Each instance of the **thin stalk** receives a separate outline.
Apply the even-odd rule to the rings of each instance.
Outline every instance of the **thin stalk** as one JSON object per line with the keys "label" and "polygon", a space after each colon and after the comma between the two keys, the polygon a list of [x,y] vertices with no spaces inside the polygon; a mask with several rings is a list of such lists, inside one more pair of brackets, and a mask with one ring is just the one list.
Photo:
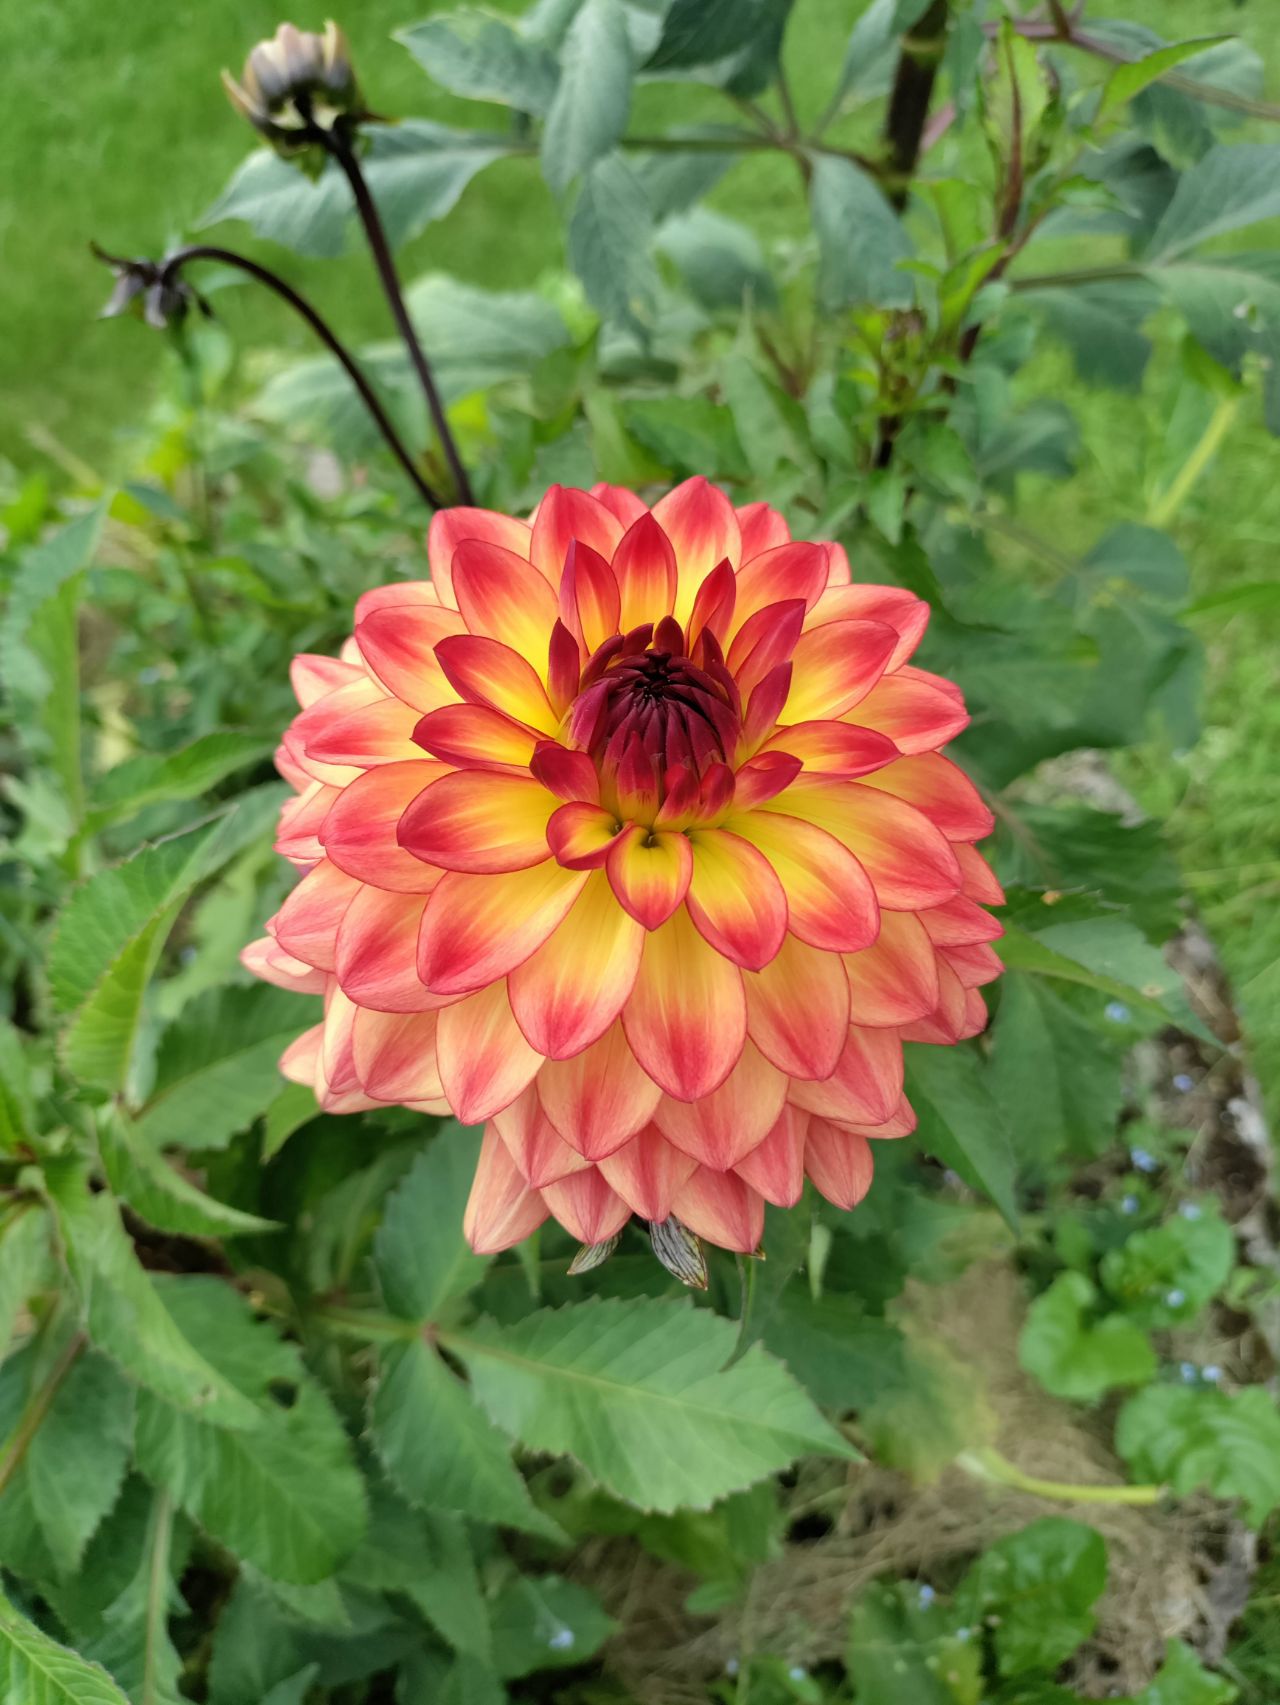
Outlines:
{"label": "thin stalk", "polygon": [[336,128],[323,133],[327,148],[347,178],[374,262],[393,318],[419,380],[450,472],[457,501],[470,506],[475,502],[468,475],[459,455],[431,369],[407,310],[384,225],[357,158],[350,136],[343,130]]}
{"label": "thin stalk", "polygon": [[886,116],[884,135],[891,169],[900,182],[890,190],[890,201],[899,209],[905,206],[911,179],[919,158],[935,82],[945,47],[949,9],[948,0],[933,0],[927,11],[902,39],[892,92]]}
{"label": "thin stalk", "polygon": [[149,1537],[150,1551],[145,1626],[144,1667],[139,1705],[155,1705],[158,1698],[157,1661],[167,1622],[170,1556],[174,1510],[171,1495],[166,1491],[158,1491],[153,1504]]}
{"label": "thin stalk", "polygon": [[443,507],[444,500],[424,479],[365,375],[345,346],[313,306],[279,275],[247,257],[215,245],[195,244],[180,249],[165,262],[163,273],[164,281],[170,281],[192,260],[209,260],[234,267],[266,286],[290,306],[305,322],[325,347],[341,365],[388,445],[421,496],[433,508]]}
{"label": "thin stalk", "polygon": [[1167,490],[1148,507],[1147,525],[1162,530],[1169,526],[1216,453],[1235,420],[1241,404],[1240,396],[1224,397],[1217,405],[1204,432]]}
{"label": "thin stalk", "polygon": [[30,1397],[0,1459],[0,1496],[4,1493],[23,1461],[27,1451],[63,1383],[87,1345],[86,1334],[76,1332],[67,1343],[41,1385]]}
{"label": "thin stalk", "polygon": [[976,1478],[995,1483],[1057,1501],[1084,1504],[1111,1504],[1133,1506],[1152,1506],[1164,1497],[1166,1489],[1158,1485],[1083,1485],[1053,1481],[1025,1474],[992,1448],[984,1447],[964,1453],[957,1458],[957,1465]]}

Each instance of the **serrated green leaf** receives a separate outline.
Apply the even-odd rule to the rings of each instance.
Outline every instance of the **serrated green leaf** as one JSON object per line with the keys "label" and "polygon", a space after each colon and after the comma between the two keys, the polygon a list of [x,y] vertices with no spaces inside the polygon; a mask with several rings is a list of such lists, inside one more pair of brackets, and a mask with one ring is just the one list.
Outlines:
{"label": "serrated green leaf", "polygon": [[1121,1247],[1107,1251],[1099,1273],[1104,1288],[1131,1320],[1148,1329],[1168,1328],[1191,1321],[1224,1286],[1235,1263],[1235,1236],[1213,1203],[1186,1203],[1183,1212],[1161,1225],[1133,1233]]}
{"label": "serrated green leaf", "polygon": [[860,1594],[854,1606],[847,1646],[847,1668],[855,1683],[859,1705],[949,1705],[978,1705],[983,1696],[981,1643],[959,1633],[945,1607],[932,1598],[925,1598],[913,1584],[876,1582]]}
{"label": "serrated green leaf", "polygon": [[1151,84],[1182,62],[1230,38],[1222,35],[1195,39],[1159,48],[1135,61],[1117,66],[1104,84],[1097,116],[1098,123],[1110,117]]}
{"label": "serrated green leaf", "polygon": [[1131,1701],[1131,1705],[1230,1705],[1238,1696],[1238,1690],[1231,1682],[1204,1669],[1194,1651],[1182,1641],[1170,1640],[1166,1648],[1165,1661],[1152,1681]]}
{"label": "serrated green leaf", "polygon": [[129,1462],[133,1431],[134,1391],[111,1362],[96,1354],[81,1355],[57,1390],[28,1447],[24,1461],[32,1508],[57,1569],[65,1575],[77,1569],[89,1540],[115,1502]]}
{"label": "serrated green leaf", "polygon": [[637,329],[653,311],[658,282],[652,255],[652,215],[639,178],[619,153],[599,159],[585,175],[568,226],[569,262],[581,280],[589,300],[603,317]]}
{"label": "serrated green leaf", "polygon": [[607,1489],[642,1508],[669,1511],[683,1505],[700,1509],[811,1452],[850,1458],[855,1454],[783,1368],[757,1346],[727,1369],[735,1334],[734,1324],[681,1302],[652,1299],[595,1301],[539,1312],[507,1326],[486,1319],[445,1339],[468,1367],[477,1396],[494,1420],[529,1448],[574,1456]]}
{"label": "serrated green leaf", "polygon": [[388,1352],[372,1401],[371,1423],[375,1445],[395,1485],[412,1502],[427,1509],[453,1511],[487,1523],[512,1527],[552,1539],[563,1537],[555,1524],[532,1504],[527,1487],[512,1461],[510,1442],[488,1420],[467,1389],[425,1342],[416,1342]]}
{"label": "serrated green leaf", "polygon": [[0,1697],[27,1705],[128,1705],[128,1701],[106,1672],[50,1638],[19,1614],[7,1600],[0,1596]]}
{"label": "serrated green leaf", "polygon": [[1280,1502],[1280,1416],[1272,1393],[1256,1386],[1231,1394],[1206,1387],[1152,1385],[1128,1401],[1116,1421],[1116,1448],[1138,1477],[1167,1483],[1182,1496],[1203,1487],[1222,1500],[1242,1500],[1250,1525],[1259,1526]]}
{"label": "serrated green leaf", "polygon": [[608,153],[626,129],[630,110],[632,69],[631,48],[622,0],[585,0],[571,22],[562,47],[560,78],[548,111],[541,144],[542,170],[554,192],[562,193],[572,181]]}
{"label": "serrated green leaf", "polygon": [[907,1095],[918,1116],[917,1142],[953,1170],[967,1183],[990,1198],[1010,1225],[1016,1225],[1017,1207],[1015,1194],[1016,1154],[1003,1109],[994,1098],[972,1050],[911,1045],[907,1049]]}
{"label": "serrated green leaf", "polygon": [[957,1608],[973,1625],[991,1619],[1001,1675],[1012,1676],[1039,1669],[1053,1673],[1092,1632],[1096,1619],[1092,1608],[1107,1584],[1107,1550],[1102,1536],[1092,1528],[1064,1518],[1047,1517],[991,1545],[970,1570],[957,1593]]}
{"label": "serrated green leaf", "polygon": [[898,262],[911,256],[912,246],[901,223],[874,181],[852,161],[822,154],[813,161],[810,195],[811,214],[819,246],[818,294],[822,307],[830,313],[848,307],[908,307],[914,298],[910,275],[898,269]]}
{"label": "serrated green leaf", "polygon": [[25,1043],[18,1030],[6,1017],[0,1014],[0,1151],[11,1153],[34,1134],[35,1111],[30,1092]]}
{"label": "serrated green leaf", "polygon": [[279,1224],[215,1200],[167,1162],[123,1113],[109,1113],[99,1121],[99,1147],[108,1181],[117,1197],[126,1202],[143,1220],[158,1229],[192,1237],[227,1237],[279,1230]]}
{"label": "serrated green leaf", "polygon": [[1172,199],[1151,238],[1146,257],[1147,263],[1164,263],[1213,237],[1280,215],[1280,144],[1252,143],[1214,146],[1181,177]]}
{"label": "serrated green leaf", "polygon": [[186,1006],[164,1032],[159,1043],[153,1088],[135,1118],[140,1135],[154,1147],[175,1146],[204,1150],[222,1147],[271,1105],[280,1091],[279,1056],[290,1042],[320,1016],[318,1001],[266,984],[210,990]]}
{"label": "serrated green leaf", "polygon": [[362,1480],[352,1461],[348,1439],[326,1396],[305,1371],[296,1349],[281,1340],[270,1325],[255,1320],[246,1301],[225,1282],[186,1278],[158,1286],[181,1329],[201,1344],[210,1362],[259,1417],[252,1432],[234,1430],[177,1409],[146,1393],[139,1397],[136,1450],[139,1469],[155,1483],[163,1485],[201,1527],[270,1577],[302,1583],[319,1581],[332,1573],[360,1542],[367,1522]]}
{"label": "serrated green leaf", "polygon": [[544,115],[556,90],[557,70],[554,58],[539,45],[516,32],[503,18],[467,6],[456,11],[442,13],[395,32],[395,37],[438,85],[463,98],[501,103],[519,111]]}
{"label": "serrated green leaf", "polygon": [[1041,979],[1010,971],[1001,983],[999,1012],[992,1033],[992,1046],[987,1076],[991,1091],[1008,1124],[1018,1131],[1022,1161],[1047,1163],[1059,1154],[1094,1156],[1112,1144],[1122,1099],[1122,1057],[1118,1048],[1113,1048]]}
{"label": "serrated green leaf", "polygon": [[1019,1363],[1053,1395],[1089,1402],[1114,1388],[1142,1384],[1154,1377],[1158,1363],[1146,1335],[1137,1325],[1117,1314],[1106,1314],[1092,1322],[1089,1317],[1097,1312],[1098,1292],[1082,1273],[1059,1273],[1047,1290],[1033,1301],[1019,1339]]}
{"label": "serrated green leaf", "polygon": [[503,1679],[515,1679],[545,1669],[576,1666],[592,1658],[618,1625],[605,1612],[597,1597],[584,1586],[555,1575],[517,1577],[496,1595],[491,1608],[494,1668]]}
{"label": "serrated green leaf", "polygon": [[11,1214],[0,1231],[0,1363],[7,1353],[20,1312],[31,1297],[53,1281],[55,1272],[50,1239],[50,1219],[42,1206],[25,1203]]}
{"label": "serrated green leaf", "polygon": [[388,1199],[374,1245],[375,1262],[384,1298],[392,1312],[408,1320],[431,1322],[449,1301],[477,1284],[489,1261],[473,1254],[462,1232],[462,1218],[479,1154],[480,1133],[449,1121],[436,1134]]}
{"label": "serrated green leaf", "polygon": [[488,1663],[492,1660],[492,1641],[488,1607],[482,1588],[465,1521],[458,1515],[436,1511],[421,1516],[426,1543],[420,1557],[420,1567],[403,1588],[437,1632],[454,1649]]}
{"label": "serrated green leaf", "polygon": [[231,774],[270,755],[273,742],[263,736],[243,731],[228,730],[205,735],[170,753],[141,753],[115,766],[96,783],[93,808],[85,816],[85,829],[91,833],[128,816],[157,801],[182,801],[197,798]]}

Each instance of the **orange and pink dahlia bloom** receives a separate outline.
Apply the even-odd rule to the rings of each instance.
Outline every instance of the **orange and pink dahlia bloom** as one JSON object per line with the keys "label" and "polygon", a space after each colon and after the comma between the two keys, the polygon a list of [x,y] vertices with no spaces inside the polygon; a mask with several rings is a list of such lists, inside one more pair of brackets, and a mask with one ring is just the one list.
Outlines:
{"label": "orange and pink dahlia bloom", "polygon": [[950,1044],[981,1031],[987,1015],[977,987],[996,977],[999,887],[975,847],[993,820],[970,780],[939,750],[968,720],[958,688],[908,662],[927,624],[927,605],[902,588],[854,584],[841,546],[792,540],[782,516],[762,503],[739,508],[699,477],[648,506],[624,488],[550,489],[529,521],[468,507],[437,513],[427,542],[431,581],[390,584],[363,595],[341,657],[298,656],[292,677],[301,706],[277,757],[296,794],[281,812],[278,847],[304,874],[244,962],[262,978],[324,997],[324,1019],[287,1049],[281,1068],[336,1113],[395,1103],[485,1127],[465,1231],[478,1251],[510,1247],[551,1215],[586,1246],[608,1243],[633,1214],[741,1252],[758,1248],[765,1204],[794,1205],[808,1180],[830,1201],[851,1209],[871,1184],[873,1142],[910,1133],[915,1119],[903,1093],[903,1041]]}

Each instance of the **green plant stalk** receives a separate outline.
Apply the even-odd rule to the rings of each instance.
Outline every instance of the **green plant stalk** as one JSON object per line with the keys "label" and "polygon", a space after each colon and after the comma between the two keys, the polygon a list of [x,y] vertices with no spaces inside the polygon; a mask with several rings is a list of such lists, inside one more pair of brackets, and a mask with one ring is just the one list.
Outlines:
{"label": "green plant stalk", "polygon": [[1192,490],[1214,457],[1234,422],[1240,408],[1241,396],[1224,397],[1217,405],[1204,432],[1167,490],[1148,507],[1147,525],[1161,530],[1169,527]]}
{"label": "green plant stalk", "polygon": [[1158,1485],[1084,1485],[1047,1480],[1026,1474],[1017,1468],[992,1447],[981,1447],[961,1454],[956,1460],[959,1467],[976,1478],[1057,1501],[1084,1504],[1110,1504],[1132,1506],[1150,1506],[1158,1503],[1165,1494],[1165,1488]]}
{"label": "green plant stalk", "polygon": [[84,1333],[75,1333],[67,1343],[41,1385],[29,1398],[0,1461],[0,1496],[4,1492],[25,1458],[25,1454],[50,1408],[61,1386],[87,1346],[88,1339]]}
{"label": "green plant stalk", "polygon": [[153,1505],[149,1536],[150,1551],[145,1628],[144,1668],[139,1705],[157,1705],[156,1659],[167,1619],[169,1567],[173,1522],[173,1501],[168,1491],[158,1491]]}

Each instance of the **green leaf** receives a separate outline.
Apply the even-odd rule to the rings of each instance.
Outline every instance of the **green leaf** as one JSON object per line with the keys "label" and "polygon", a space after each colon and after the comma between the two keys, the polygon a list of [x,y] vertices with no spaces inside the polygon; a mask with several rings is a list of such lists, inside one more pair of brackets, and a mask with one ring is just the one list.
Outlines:
{"label": "green leaf", "polygon": [[983,1698],[981,1643],[958,1631],[943,1605],[922,1595],[917,1587],[903,1583],[874,1583],[858,1597],[853,1610],[846,1651],[846,1665],[855,1685],[858,1705],[947,1705],[976,1705]]}
{"label": "green leaf", "polygon": [[826,110],[830,120],[856,100],[864,100],[886,92],[890,85],[901,35],[921,19],[931,0],[873,0],[855,23],[849,39],[838,79]]}
{"label": "green leaf", "polygon": [[204,735],[172,753],[141,753],[113,767],[95,786],[93,808],[86,814],[85,829],[93,833],[158,801],[184,801],[200,797],[232,773],[271,755],[272,741],[251,732],[230,730]]}
{"label": "green leaf", "polygon": [[313,1090],[305,1085],[285,1083],[265,1108],[262,1158],[264,1162],[275,1156],[294,1132],[317,1116],[319,1110]]}
{"label": "green leaf", "polygon": [[665,396],[628,399],[622,405],[623,422],[628,432],[666,468],[673,473],[703,471],[707,477],[747,478],[748,466],[729,411],[706,397]]}
{"label": "green leaf", "polygon": [[1019,1364],[1055,1396],[1089,1402],[1118,1387],[1144,1384],[1155,1376],[1158,1362],[1145,1334],[1135,1323],[1115,1313],[1096,1318],[1098,1294],[1092,1283],[1081,1273],[1063,1272],[1032,1304],[1019,1339]]}
{"label": "green leaf", "polygon": [[24,1305],[40,1290],[52,1284],[55,1278],[50,1235],[50,1218],[41,1206],[30,1203],[21,1205],[6,1219],[0,1232],[0,1363],[8,1351],[15,1324]]}
{"label": "green leaf", "polygon": [[423,1650],[412,1655],[399,1672],[396,1695],[397,1705],[463,1705],[507,1705],[508,1696],[499,1679],[489,1667],[469,1655],[445,1656],[437,1651]]}
{"label": "green leaf", "polygon": [[494,102],[536,115],[544,115],[556,90],[557,70],[554,58],[539,45],[519,35],[504,19],[470,7],[437,15],[395,32],[395,37],[438,85],[463,98]]}
{"label": "green leaf", "polygon": [[268,984],[211,989],[187,1005],[163,1033],[158,1047],[154,1084],[136,1118],[139,1134],[154,1147],[175,1146],[203,1150],[221,1148],[271,1105],[280,1091],[279,1057],[287,1045],[319,1016],[318,1002]]}
{"label": "green leaf", "polygon": [[48,971],[55,1008],[68,1020],[61,1044],[66,1066],[90,1086],[119,1091],[127,1080],[145,990],[179,906],[194,888],[265,831],[279,803],[275,788],[245,796],[235,807],[214,821],[145,848],[126,863],[99,872],[75,889],[61,910],[49,952]]}
{"label": "green leaf", "polygon": [[1017,1209],[1015,1194],[1016,1155],[1002,1107],[996,1102],[973,1050],[910,1045],[907,1051],[907,1094],[919,1118],[917,1140],[921,1147],[953,1169],[967,1184],[989,1197],[1011,1227],[1016,1225]]}
{"label": "green leaf", "polygon": [[0,1596],[0,1697],[27,1705],[128,1705],[127,1699],[104,1670],[47,1637]]}
{"label": "green leaf", "polygon": [[801,1204],[789,1210],[770,1205],[766,1206],[762,1248],[767,1259],[742,1262],[742,1300],[737,1337],[732,1360],[736,1361],[764,1337],[769,1324],[775,1315],[790,1282],[809,1255],[812,1228],[810,1215]]}
{"label": "green leaf", "polygon": [[652,216],[640,180],[622,155],[615,153],[598,160],[585,175],[568,225],[568,261],[580,278],[590,302],[604,318],[638,328],[653,309],[658,283],[652,253]]}
{"label": "green leaf", "polygon": [[187,1277],[157,1286],[173,1315],[191,1340],[198,1341],[221,1376],[255,1411],[259,1424],[250,1431],[233,1430],[205,1417],[185,1413],[148,1394],[140,1395],[137,1418],[137,1461],[143,1474],[163,1486],[205,1531],[271,1578],[302,1583],[319,1581],[332,1573],[360,1542],[367,1524],[363,1487],[344,1431],[326,1396],[306,1372],[296,1349],[282,1341],[270,1325],[254,1319],[245,1299],[220,1280]]}
{"label": "green leaf", "polygon": [[987,1082],[1009,1125],[1017,1130],[1024,1161],[1038,1160],[1042,1165],[1060,1154],[1097,1155],[1112,1144],[1122,1099],[1122,1054],[1113,1048],[1040,978],[1010,971],[1000,985],[1000,1006],[993,1032]]}
{"label": "green leaf", "polygon": [[1115,1446],[1137,1477],[1163,1482],[1183,1497],[1202,1487],[1224,1501],[1242,1500],[1249,1524],[1258,1528],[1280,1501],[1280,1418],[1274,1397],[1267,1390],[1254,1386],[1231,1395],[1208,1387],[1152,1385],[1129,1400],[1118,1415]]}
{"label": "green leaf", "polygon": [[123,1113],[108,1111],[99,1123],[99,1144],[105,1171],[112,1190],[145,1221],[158,1229],[185,1236],[214,1238],[260,1233],[279,1229],[279,1224],[215,1200],[169,1164]]}
{"label": "green leaf", "polygon": [[1183,991],[1176,975],[1135,926],[1123,918],[1107,917],[1052,924],[1031,935],[1014,924],[1006,924],[1005,934],[995,945],[1006,967],[1084,986],[1155,1018],[1174,1021],[1200,1035],[1204,1027],[1178,1003]]}
{"label": "green leaf", "polygon": [[21,1144],[26,1143],[35,1132],[35,1110],[30,1091],[26,1044],[21,1033],[6,1017],[0,1014],[0,1151],[12,1154]]}
{"label": "green leaf", "polygon": [[[674,263],[697,302],[710,309],[730,309],[736,312],[748,304],[766,308],[776,301],[776,290],[757,237],[742,223],[705,206],[699,206],[664,220],[658,235],[658,249]],[[740,366],[745,364],[745,357],[731,357]]]}
{"label": "green leaf", "polygon": [[1104,84],[1096,121],[1100,122],[1112,116],[1123,106],[1159,78],[1182,62],[1231,38],[1222,35],[1190,40],[1157,49],[1138,60],[1117,66]]}
{"label": "green leaf", "polygon": [[466,1293],[479,1281],[489,1261],[472,1253],[462,1232],[463,1213],[479,1155],[480,1131],[464,1129],[452,1121],[442,1126],[389,1198],[375,1241],[375,1263],[385,1301],[393,1313],[412,1321],[433,1322],[447,1302]]}
{"label": "green leaf", "polygon": [[974,1624],[991,1619],[1001,1675],[1010,1676],[1038,1669],[1053,1673],[1092,1632],[1096,1620],[1092,1607],[1107,1585],[1107,1549],[1101,1534],[1084,1524],[1051,1516],[1035,1522],[990,1546],[969,1571],[957,1594],[957,1608]]}
{"label": "green leaf", "polygon": [[726,1370],[735,1335],[733,1323],[680,1301],[598,1299],[556,1310],[542,1310],[508,1326],[485,1320],[444,1339],[467,1365],[477,1396],[494,1420],[530,1448],[574,1456],[606,1489],[642,1508],[668,1511],[685,1504],[700,1509],[811,1452],[851,1458],[855,1454],[779,1364],[756,1347]]}
{"label": "green leaf", "polygon": [[131,1456],[135,1391],[108,1360],[96,1354],[81,1355],[57,1390],[28,1447],[24,1462],[32,1508],[59,1573],[70,1574],[78,1568],[89,1540],[116,1500]]}
{"label": "green leaf", "polygon": [[1167,1645],[1165,1660],[1159,1672],[1142,1692],[1133,1699],[1130,1705],[1230,1705],[1238,1696],[1237,1688],[1223,1677],[1214,1675],[1202,1667],[1193,1650],[1181,1641],[1172,1639]]}
{"label": "green leaf", "polygon": [[1146,257],[1147,263],[1164,263],[1213,237],[1280,215],[1280,144],[1216,145],[1182,176],[1172,199],[1151,238]]}
{"label": "green leaf", "polygon": [[428,1509],[451,1510],[482,1522],[511,1527],[551,1539],[563,1538],[555,1524],[532,1504],[526,1484],[513,1463],[509,1441],[487,1419],[469,1391],[426,1342],[417,1341],[388,1352],[372,1401],[371,1423],[375,1445],[394,1483],[409,1500]]}
{"label": "green leaf", "polygon": [[577,1666],[593,1657],[618,1625],[605,1613],[596,1595],[583,1586],[554,1575],[517,1577],[497,1594],[491,1609],[495,1669],[505,1679],[515,1679],[545,1669]]}
{"label": "green leaf", "polygon": [[584,0],[568,30],[561,53],[560,79],[547,115],[541,146],[542,170],[549,185],[557,194],[609,152],[625,131],[630,111],[632,66],[630,41],[621,0]]}
{"label": "green leaf", "polygon": [[811,213],[819,247],[818,299],[823,309],[832,312],[848,307],[910,307],[914,288],[908,274],[898,269],[898,263],[912,255],[912,247],[903,226],[874,181],[852,161],[825,154],[814,158],[810,194]]}
{"label": "green leaf", "polygon": [[1169,1328],[1192,1321],[1225,1284],[1235,1263],[1235,1235],[1212,1203],[1186,1203],[1182,1213],[1162,1225],[1133,1233],[1121,1247],[1108,1251],[1103,1260],[1100,1274],[1103,1286],[1128,1317],[1147,1329]]}
{"label": "green leaf", "polygon": [[[422,119],[407,119],[394,125],[371,126],[367,133],[369,151],[362,167],[393,246],[399,246],[451,211],[470,182],[483,168],[511,152],[509,141],[500,136],[469,134]],[[222,194],[197,223],[200,230],[228,219],[244,220],[259,237],[270,239],[301,254],[323,258],[342,254],[355,209],[349,185],[337,164],[330,161],[317,179],[310,179],[271,150],[262,149],[245,158]]]}

